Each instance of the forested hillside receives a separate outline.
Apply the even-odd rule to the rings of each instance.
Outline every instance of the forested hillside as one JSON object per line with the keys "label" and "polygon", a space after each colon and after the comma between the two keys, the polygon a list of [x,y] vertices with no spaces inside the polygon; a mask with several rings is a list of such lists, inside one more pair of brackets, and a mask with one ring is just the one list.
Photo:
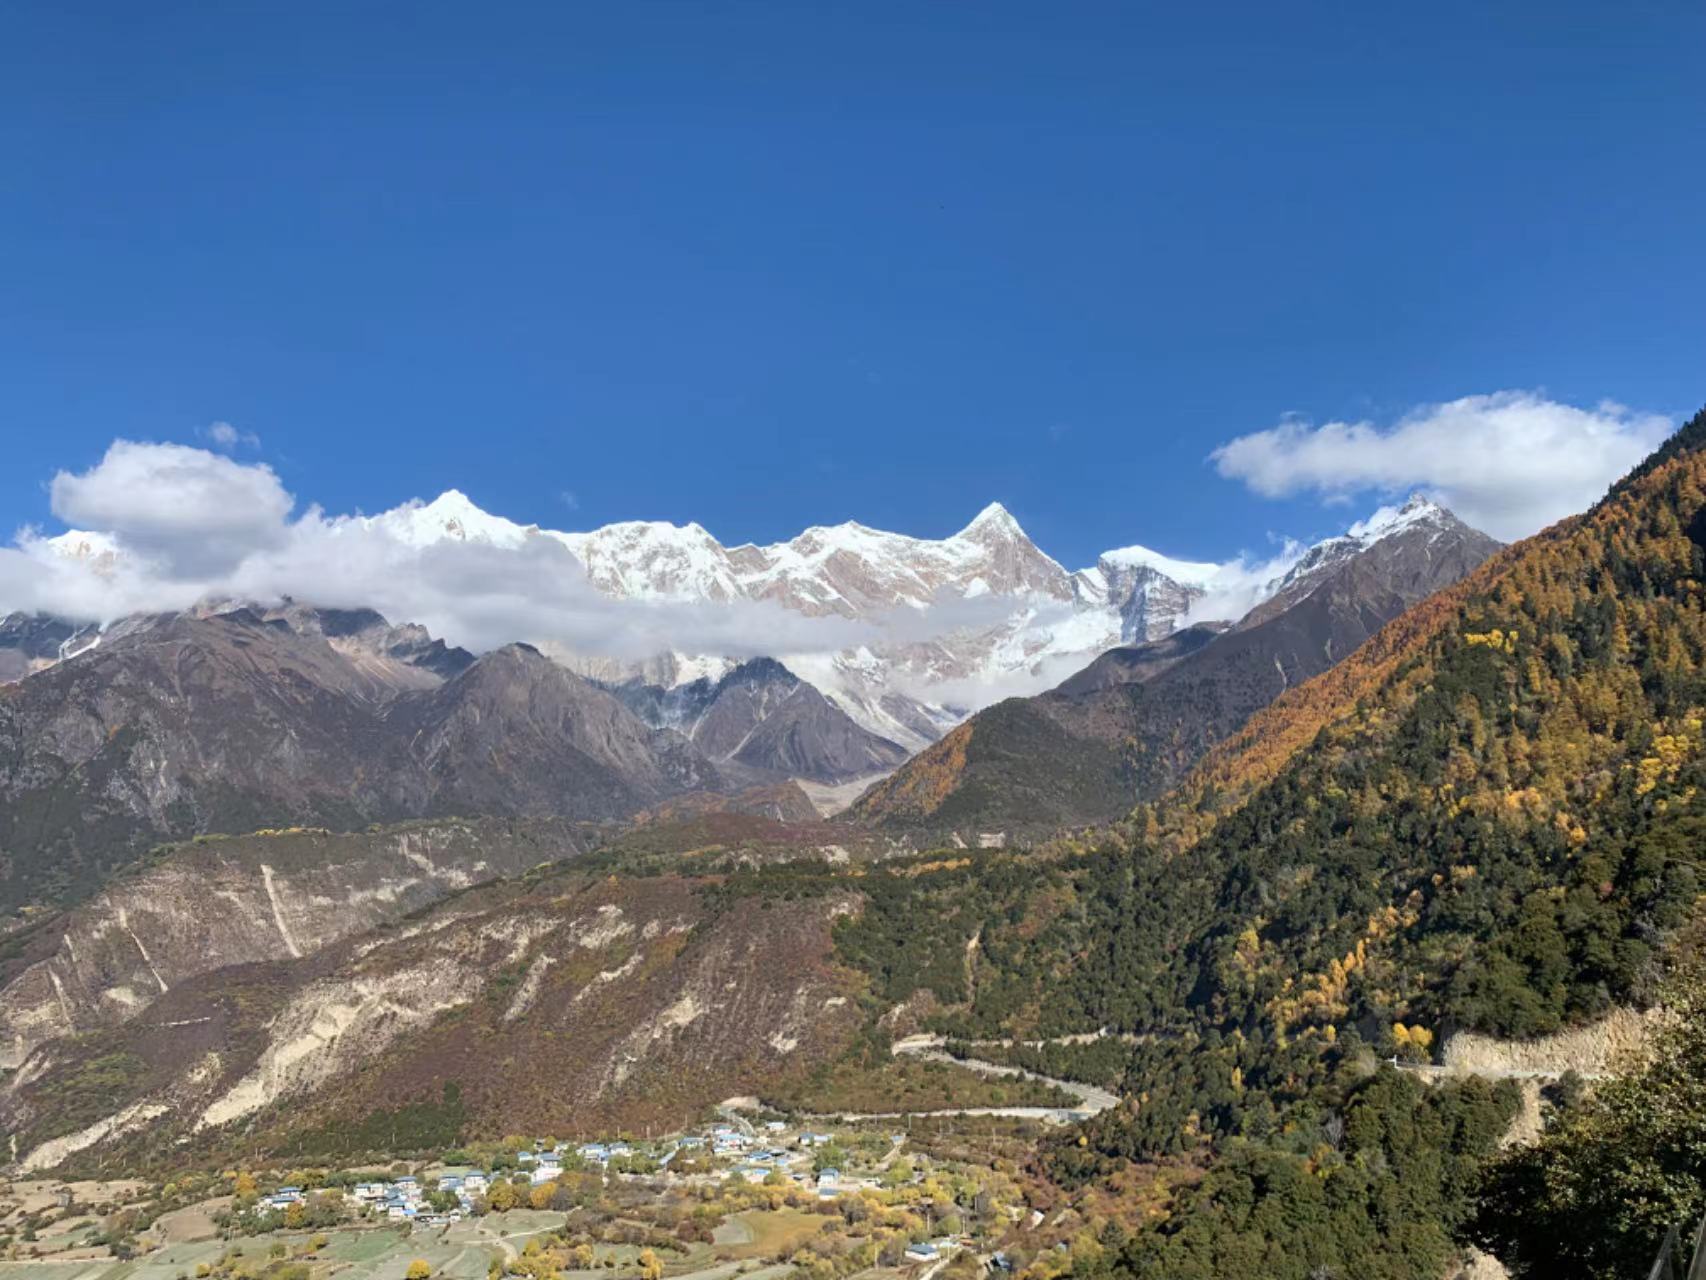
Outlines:
{"label": "forested hillside", "polygon": [[[1594,509],[1502,554],[1470,579],[1406,615],[1335,672],[1286,696],[1206,763],[1175,796],[1035,871],[1003,859],[900,878],[871,896],[878,909],[843,927],[843,946],[897,1001],[927,987],[932,1026],[969,1035],[1116,1030],[1135,1043],[1034,1051],[1059,1073],[1097,1076],[1129,1097],[1050,1157],[1052,1172],[1068,1184],[1094,1184],[1135,1163],[1190,1159],[1248,1144],[1310,1162],[1314,1143],[1360,1104],[1375,1056],[1425,1059],[1458,1028],[1528,1038],[1652,996],[1661,957],[1695,906],[1706,821],[1706,458],[1703,414]],[[909,937],[897,922],[951,901],[948,936]],[[1209,1185],[1176,1199],[1162,1234],[1179,1231],[1213,1200]],[[1122,1245],[1119,1266],[1138,1271],[1184,1245]],[[970,975],[949,962],[975,931],[979,964]],[[1288,1195],[1281,1180],[1258,1175],[1241,1195]],[[1247,1153],[1216,1165],[1220,1179],[1261,1160]]]}

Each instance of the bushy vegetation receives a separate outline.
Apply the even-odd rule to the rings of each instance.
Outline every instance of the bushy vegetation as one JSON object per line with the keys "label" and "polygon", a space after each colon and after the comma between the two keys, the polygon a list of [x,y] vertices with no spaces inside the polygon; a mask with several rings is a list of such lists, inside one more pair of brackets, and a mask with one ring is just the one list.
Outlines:
{"label": "bushy vegetation", "polygon": [[1405,1280],[1443,1276],[1458,1248],[1453,1236],[1470,1211],[1478,1163],[1493,1150],[1516,1107],[1515,1089],[1473,1081],[1433,1089],[1388,1068],[1351,1094],[1343,1113],[1329,1113],[1270,1142],[1230,1142],[1202,1180],[1179,1191],[1158,1227],[1116,1236],[1074,1268],[1074,1275],[1115,1277],[1163,1275],[1173,1280],[1216,1280],[1233,1276],[1261,1276],[1276,1280]]}
{"label": "bushy vegetation", "polygon": [[1706,1040],[1699,1031],[1706,1014],[1706,968],[1694,958],[1665,990],[1666,1021],[1646,1062],[1628,1075],[1599,1085],[1577,1100],[1562,1099],[1538,1145],[1510,1150],[1491,1166],[1471,1234],[1521,1277],[1571,1275],[1593,1280],[1644,1274],[1670,1227],[1692,1228],[1706,1211]]}
{"label": "bushy vegetation", "polygon": [[1016,1043],[948,1041],[945,1048],[952,1056],[1013,1065],[1038,1074],[1113,1089],[1121,1086],[1132,1060],[1133,1044],[1127,1039],[1118,1035],[1084,1040],[1021,1042]]}
{"label": "bushy vegetation", "polygon": [[63,1040],[39,1091],[48,1105],[41,1107],[44,1118],[17,1139],[25,1151],[40,1143],[84,1128],[130,1100],[144,1086],[148,1073],[147,1065],[134,1053],[112,1050],[100,1033],[86,1033]]}
{"label": "bushy vegetation", "polygon": [[1073,1107],[1077,1099],[1052,1084],[1022,1078],[984,1075],[948,1062],[893,1055],[887,1038],[873,1033],[858,1040],[846,1054],[824,1063],[804,1076],[788,1079],[768,1091],[766,1100],[779,1109],[876,1114],[906,1111],[922,1112],[957,1107]]}
{"label": "bushy vegetation", "polygon": [[460,1144],[467,1116],[458,1083],[445,1082],[439,1099],[404,1103],[394,1108],[374,1108],[356,1122],[335,1122],[300,1131],[291,1141],[291,1154],[306,1158],[346,1157],[366,1154],[434,1152]]}

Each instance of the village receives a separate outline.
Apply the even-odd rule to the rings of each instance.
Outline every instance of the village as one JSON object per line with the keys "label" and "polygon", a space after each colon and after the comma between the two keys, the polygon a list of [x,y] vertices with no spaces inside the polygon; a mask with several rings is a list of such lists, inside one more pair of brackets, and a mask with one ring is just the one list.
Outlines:
{"label": "village", "polygon": [[[876,1176],[856,1176],[826,1162],[841,1151],[833,1134],[808,1129],[792,1130],[786,1122],[773,1119],[758,1126],[739,1120],[653,1144],[622,1141],[571,1143],[535,1139],[532,1147],[515,1150],[513,1169],[447,1168],[431,1178],[411,1175],[357,1182],[348,1194],[368,1215],[440,1227],[492,1209],[493,1188],[508,1184],[498,1203],[510,1208],[510,1196],[532,1198],[537,1187],[556,1188],[565,1175],[595,1171],[621,1178],[708,1182],[728,1180],[780,1184],[809,1191],[820,1200],[833,1200],[845,1193],[881,1187]],[[287,1216],[293,1206],[307,1204],[308,1191],[288,1184],[259,1199],[258,1206]],[[955,1241],[919,1243],[914,1261],[933,1261],[943,1249],[953,1250]],[[907,1138],[897,1133],[888,1140],[897,1151]]]}
{"label": "village", "polygon": [[[801,1123],[724,1109],[700,1128],[663,1137],[580,1140],[513,1138],[442,1152],[440,1158],[363,1168],[232,1169],[184,1174],[163,1184],[34,1180],[0,1185],[0,1274],[27,1280],[426,1280],[584,1280],[613,1274],[638,1280],[838,1279],[961,1280],[1019,1270],[1025,1259],[1021,1234],[1039,1224],[1007,1162],[928,1151],[902,1123]],[[1028,1275],[1053,1272],[1050,1253]]]}

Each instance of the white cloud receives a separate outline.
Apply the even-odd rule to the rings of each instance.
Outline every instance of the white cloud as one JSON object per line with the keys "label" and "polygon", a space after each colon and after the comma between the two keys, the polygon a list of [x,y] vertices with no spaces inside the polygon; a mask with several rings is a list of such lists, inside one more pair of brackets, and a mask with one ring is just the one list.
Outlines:
{"label": "white cloud", "polygon": [[419,622],[449,642],[480,651],[519,639],[553,644],[579,654],[639,660],[672,650],[740,658],[775,652],[780,647],[835,649],[873,639],[873,627],[839,617],[811,618],[767,602],[739,601],[727,603],[611,599],[590,585],[580,561],[558,539],[534,532],[513,547],[453,539],[421,544],[401,540],[383,526],[355,517],[328,517],[314,509],[293,524],[284,543],[249,557],[223,584],[233,597],[272,600],[287,596],[336,607],[369,606],[394,619]]}
{"label": "white cloud", "polygon": [[1266,560],[1244,554],[1221,565],[1206,585],[1204,595],[1191,603],[1183,619],[1183,625],[1214,621],[1231,622],[1242,617],[1264,598],[1267,588],[1284,576],[1308,550],[1304,543],[1282,538],[1279,552]]}
{"label": "white cloud", "polygon": [[[761,655],[833,655],[863,647],[916,653],[928,664],[938,638],[1007,630],[1029,608],[1039,626],[1068,621],[1071,609],[1063,603],[939,592],[925,608],[898,605],[873,617],[813,616],[764,600],[700,601],[612,598],[595,587],[563,538],[482,514],[463,500],[423,521],[418,501],[375,518],[300,509],[269,467],[186,446],[116,441],[95,467],[56,475],[51,486],[54,513],[80,530],[50,538],[28,528],[0,553],[0,615],[16,608],[102,623],[134,612],[185,609],[204,601],[247,600],[270,605],[289,597],[331,607],[373,607],[392,619],[418,622],[448,642],[482,651],[520,638],[581,658],[639,662],[670,652],[742,658]],[[1035,692],[1083,665],[1080,650],[1002,684],[969,680],[952,692],[958,705],[978,706],[1005,692]],[[462,533],[445,537],[433,528],[452,517]]]}
{"label": "white cloud", "polygon": [[115,440],[99,463],[83,473],[58,472],[50,490],[53,513],[72,526],[108,532],[126,547],[153,561],[161,575],[177,579],[205,576],[232,568],[253,552],[279,543],[285,535],[285,521],[295,501],[265,464],[245,465],[205,450],[170,444],[149,444]]}
{"label": "white cloud", "polygon": [[240,445],[245,445],[251,448],[258,448],[260,444],[259,436],[253,432],[240,430],[227,421],[215,421],[205,428],[203,435],[217,447],[227,451],[232,451]]}
{"label": "white cloud", "polygon": [[1277,498],[1311,493],[1331,502],[1367,492],[1392,495],[1420,489],[1477,528],[1505,540],[1526,536],[1565,516],[1585,509],[1668,435],[1677,424],[1666,416],[1638,413],[1608,401],[1586,410],[1530,392],[1507,391],[1420,407],[1384,429],[1369,422],[1330,422],[1319,426],[1293,421],[1233,439],[1210,455],[1221,475],[1242,481],[1258,495]]}
{"label": "white cloud", "polygon": [[266,464],[244,464],[201,448],[120,440],[87,472],[60,472],[50,485],[53,511],[80,531],[49,538],[27,527],[0,554],[0,615],[19,608],[101,623],[134,612],[188,608],[205,599],[242,599],[271,604],[289,596],[333,607],[372,606],[393,619],[420,622],[449,642],[482,650],[519,639],[547,642],[588,655],[641,660],[673,649],[743,658],[787,649],[830,651],[879,640],[880,624],[806,616],[767,601],[708,602],[613,600],[590,585],[580,562],[558,538],[517,528],[511,546],[455,539],[422,542],[401,525],[355,516],[329,516],[315,506],[293,518],[294,500]]}

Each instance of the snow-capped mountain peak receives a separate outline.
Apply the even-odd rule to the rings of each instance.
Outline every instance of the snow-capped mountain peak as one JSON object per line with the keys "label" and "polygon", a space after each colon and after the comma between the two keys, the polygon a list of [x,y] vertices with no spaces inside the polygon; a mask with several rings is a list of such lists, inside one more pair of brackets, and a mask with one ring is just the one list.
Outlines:
{"label": "snow-capped mountain peak", "polygon": [[476,542],[505,547],[519,547],[528,536],[539,532],[538,526],[524,526],[486,512],[459,490],[449,489],[430,502],[415,501],[368,519],[367,524],[381,527],[406,545],[420,547],[446,540]]}
{"label": "snow-capped mountain peak", "polygon": [[1274,594],[1297,582],[1309,578],[1324,568],[1385,541],[1418,531],[1429,531],[1436,537],[1445,532],[1467,529],[1452,513],[1421,494],[1414,494],[1400,506],[1383,506],[1365,520],[1353,523],[1344,535],[1324,540],[1309,548],[1276,584]]}
{"label": "snow-capped mountain peak", "polygon": [[1386,506],[1379,509],[1366,519],[1350,526],[1345,536],[1367,545],[1384,538],[1396,535],[1419,525],[1434,524],[1443,527],[1460,523],[1450,512],[1423,494],[1415,492],[1399,507]]}
{"label": "snow-capped mountain peak", "polygon": [[1101,564],[1133,569],[1145,567],[1183,585],[1207,588],[1224,572],[1226,566],[1218,563],[1187,561],[1167,556],[1139,544],[1104,552],[1100,558]]}
{"label": "snow-capped mountain peak", "polygon": [[737,574],[728,552],[696,521],[680,527],[663,521],[630,521],[609,525],[587,533],[547,533],[564,544],[581,561],[592,584],[606,594],[627,599],[725,601],[741,597]]}
{"label": "snow-capped mountain peak", "polygon": [[84,563],[97,570],[110,566],[120,554],[119,544],[112,536],[101,532],[71,530],[42,541],[53,553]]}
{"label": "snow-capped mountain peak", "polygon": [[997,501],[987,505],[964,528],[954,535],[955,539],[985,540],[996,538],[1028,538],[1015,518],[1003,504]]}
{"label": "snow-capped mountain peak", "polygon": [[[953,717],[929,690],[1050,679],[1114,645],[1158,639],[1194,619],[1234,620],[1278,594],[1306,591],[1317,574],[1375,542],[1423,524],[1455,519],[1420,494],[1397,508],[1384,508],[1339,537],[1284,553],[1268,565],[1189,560],[1134,544],[1108,551],[1091,567],[1071,573],[1037,547],[1003,503],[991,502],[958,532],[937,540],[893,533],[853,521],[809,527],[787,541],[726,547],[701,525],[631,520],[576,534],[520,525],[483,512],[459,491],[374,518],[413,544],[452,537],[513,547],[536,535],[554,539],[576,556],[596,590],[616,599],[716,603],[763,602],[812,617],[839,616],[885,628],[901,614],[942,618],[942,633],[919,639],[916,623],[887,643],[872,642],[837,655],[777,654],[867,727],[909,746],[922,744]],[[676,653],[646,667],[679,679],[717,669],[726,657]],[[967,609],[937,614],[938,605],[958,599]]]}

